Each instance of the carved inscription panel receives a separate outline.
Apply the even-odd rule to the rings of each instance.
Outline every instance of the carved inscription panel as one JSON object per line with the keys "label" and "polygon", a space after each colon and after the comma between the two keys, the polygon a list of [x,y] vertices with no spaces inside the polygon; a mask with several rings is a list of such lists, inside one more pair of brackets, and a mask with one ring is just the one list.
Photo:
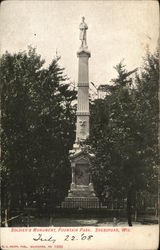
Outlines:
{"label": "carved inscription panel", "polygon": [[85,186],[89,185],[89,165],[87,164],[76,164],[75,173],[76,185],[87,185]]}

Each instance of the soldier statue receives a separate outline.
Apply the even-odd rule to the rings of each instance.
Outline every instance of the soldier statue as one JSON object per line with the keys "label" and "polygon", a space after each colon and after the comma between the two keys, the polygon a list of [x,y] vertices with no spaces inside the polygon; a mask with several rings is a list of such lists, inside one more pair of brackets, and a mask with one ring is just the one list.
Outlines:
{"label": "soldier statue", "polygon": [[86,31],[88,28],[88,27],[84,20],[85,20],[85,17],[82,17],[82,22],[81,22],[79,27],[80,29],[80,38],[79,38],[81,41],[81,48],[87,48],[86,35]]}

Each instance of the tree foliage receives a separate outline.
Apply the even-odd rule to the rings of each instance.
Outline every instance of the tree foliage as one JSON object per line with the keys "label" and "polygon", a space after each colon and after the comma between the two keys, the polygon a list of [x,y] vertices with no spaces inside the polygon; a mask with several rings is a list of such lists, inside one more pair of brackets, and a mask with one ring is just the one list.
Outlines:
{"label": "tree foliage", "polygon": [[135,203],[136,193],[148,191],[153,195],[157,193],[157,176],[158,154],[158,73],[158,53],[146,55],[141,71],[137,74],[137,69],[128,72],[121,61],[115,68],[118,74],[117,78],[112,80],[112,85],[109,85],[107,94],[105,100],[99,99],[95,100],[91,105],[91,129],[89,142],[92,146],[92,150],[95,154],[92,170],[93,180],[97,193],[101,200],[105,198],[113,199],[123,198],[127,198],[129,207],[128,210]]}
{"label": "tree foliage", "polygon": [[44,68],[44,62],[33,48],[29,48],[28,52],[21,52],[13,54],[6,52],[1,59],[1,81],[3,85],[2,92],[2,173],[2,183],[4,195],[4,206],[19,207],[23,208],[26,204],[31,205],[34,200],[41,206],[43,202],[52,203],[52,206],[56,205],[56,200],[61,201],[67,191],[70,181],[70,166],[68,158],[69,150],[72,146],[74,138],[75,122],[75,114],[74,107],[71,105],[76,96],[75,91],[70,88],[68,79],[64,74],[64,69],[59,66],[59,58],[54,58],[48,68]]}

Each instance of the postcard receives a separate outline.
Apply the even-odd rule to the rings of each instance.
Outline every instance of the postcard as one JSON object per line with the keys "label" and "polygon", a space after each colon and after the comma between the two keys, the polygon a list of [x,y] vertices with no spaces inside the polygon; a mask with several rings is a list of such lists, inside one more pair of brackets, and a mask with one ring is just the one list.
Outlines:
{"label": "postcard", "polygon": [[83,249],[116,250],[144,250],[158,249],[159,237],[159,225],[158,180],[160,147],[159,102],[160,98],[159,77],[159,8],[158,1],[124,1],[63,1],[1,1],[0,12],[0,35],[1,106],[1,234],[1,246],[2,250],[45,249],[79,250]]}

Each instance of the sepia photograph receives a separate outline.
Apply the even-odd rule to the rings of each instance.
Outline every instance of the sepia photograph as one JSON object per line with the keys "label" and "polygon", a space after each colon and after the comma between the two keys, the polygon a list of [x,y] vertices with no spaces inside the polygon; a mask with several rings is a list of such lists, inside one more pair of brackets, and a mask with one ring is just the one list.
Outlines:
{"label": "sepia photograph", "polygon": [[[17,245],[23,243],[7,243],[6,230],[11,230],[13,236],[18,238],[18,232],[37,232],[33,236],[31,248],[39,249],[43,241],[53,244],[49,248],[78,249],[80,243],[84,241],[83,249],[111,249],[130,249],[155,249],[159,235],[159,229],[158,180],[160,131],[159,124],[159,99],[160,95],[159,80],[159,8],[158,1],[97,1],[13,1],[1,1],[0,12],[0,38],[1,142],[1,219],[2,249],[23,249],[28,247]],[[117,246],[113,248],[115,231],[123,241],[123,232],[131,232],[138,229],[138,239],[148,234],[143,232],[141,228],[152,230],[155,238],[155,243],[146,241],[145,248],[130,246]],[[64,235],[64,242],[71,242],[70,245],[60,244],[58,239],[50,235],[44,236],[42,232],[54,232],[58,234],[66,232],[79,232],[78,236],[69,233]],[[113,235],[112,245],[96,245],[96,236],[99,243],[107,232]]]}

